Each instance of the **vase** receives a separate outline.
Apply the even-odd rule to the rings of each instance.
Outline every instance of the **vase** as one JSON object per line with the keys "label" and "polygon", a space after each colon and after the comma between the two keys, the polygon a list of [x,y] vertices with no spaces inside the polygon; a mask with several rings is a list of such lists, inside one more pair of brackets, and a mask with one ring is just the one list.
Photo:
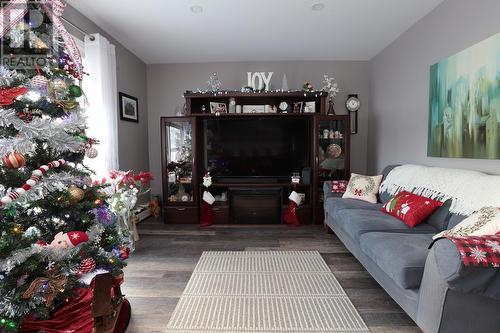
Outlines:
{"label": "vase", "polygon": [[328,103],[328,107],[327,114],[330,115],[335,115],[335,112],[333,106],[333,100],[329,99]]}
{"label": "vase", "polygon": [[138,236],[134,219],[132,217],[130,210],[127,210],[127,212],[118,216],[118,223],[117,227],[120,235],[125,238],[127,244],[130,250],[130,252],[134,252],[135,248],[135,242]]}

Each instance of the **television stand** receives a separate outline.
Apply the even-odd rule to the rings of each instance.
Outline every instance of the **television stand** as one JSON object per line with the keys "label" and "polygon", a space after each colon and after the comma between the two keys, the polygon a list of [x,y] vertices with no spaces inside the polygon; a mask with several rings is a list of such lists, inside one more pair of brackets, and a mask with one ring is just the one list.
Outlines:
{"label": "television stand", "polygon": [[[243,92],[238,91],[196,92],[187,91],[184,95],[186,102],[187,116],[175,117],[161,117],[161,148],[164,222],[171,224],[200,224],[204,193],[203,176],[216,166],[220,172],[212,171],[212,183],[208,189],[216,200],[212,206],[215,224],[258,223],[279,223],[289,204],[289,195],[293,191],[303,194],[304,198],[296,212],[300,222],[322,224],[324,219],[323,202],[323,182],[333,180],[348,180],[350,176],[350,115],[327,115],[327,93],[322,91],[293,91]],[[208,113],[212,104],[229,106],[234,101],[243,110],[244,106],[257,105],[261,113]],[[288,113],[270,113],[267,106],[278,106],[283,103],[287,105]],[[291,184],[290,174],[302,171],[301,184]],[[263,160],[259,169],[252,165],[253,159]],[[223,169],[228,168],[226,175],[242,175],[242,177],[224,176]],[[248,177],[254,174],[272,176],[267,177]],[[288,175],[285,177],[272,177],[273,175]],[[218,164],[216,159],[226,163]]]}

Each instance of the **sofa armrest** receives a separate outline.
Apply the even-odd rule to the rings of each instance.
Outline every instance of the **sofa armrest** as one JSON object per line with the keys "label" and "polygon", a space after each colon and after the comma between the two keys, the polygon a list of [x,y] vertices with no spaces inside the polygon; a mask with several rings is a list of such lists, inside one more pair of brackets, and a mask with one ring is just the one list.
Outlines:
{"label": "sofa armrest", "polygon": [[324,201],[326,201],[326,199],[330,197],[334,197],[335,195],[333,194],[336,194],[332,192],[332,185],[331,181],[324,181],[323,183]]}
{"label": "sofa armrest", "polygon": [[417,323],[424,332],[431,333],[482,332],[493,332],[500,324],[500,318],[498,314],[500,310],[500,301],[493,297],[492,291],[495,284],[499,287],[500,274],[492,274],[491,269],[475,267],[467,267],[462,264],[459,252],[453,242],[446,239],[440,239],[434,243],[428,254],[425,266],[424,275],[420,286],[417,316]]}
{"label": "sofa armrest", "polygon": [[465,266],[462,261],[460,253],[453,242],[443,237],[435,242],[429,254],[434,255],[439,272],[444,281],[446,281],[450,289],[466,293],[471,293],[478,294],[495,299],[500,300],[500,272],[499,268],[475,266]]}

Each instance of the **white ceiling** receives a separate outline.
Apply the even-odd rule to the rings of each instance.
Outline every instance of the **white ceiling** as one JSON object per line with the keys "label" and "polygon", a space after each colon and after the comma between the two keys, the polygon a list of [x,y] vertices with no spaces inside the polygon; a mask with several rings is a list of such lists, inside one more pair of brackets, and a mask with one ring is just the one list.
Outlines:
{"label": "white ceiling", "polygon": [[[68,0],[69,4],[93,21],[148,64],[163,63],[238,61],[328,60],[369,60],[444,0],[139,0]],[[311,6],[320,1],[326,6],[322,11],[312,11]],[[203,13],[193,14],[189,8],[194,5],[203,6]]]}

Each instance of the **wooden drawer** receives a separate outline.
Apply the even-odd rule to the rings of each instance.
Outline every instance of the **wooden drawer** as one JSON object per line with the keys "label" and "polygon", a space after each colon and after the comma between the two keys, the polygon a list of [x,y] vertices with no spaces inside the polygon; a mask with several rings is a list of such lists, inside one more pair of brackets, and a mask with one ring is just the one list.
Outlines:
{"label": "wooden drawer", "polygon": [[299,206],[296,210],[297,216],[301,224],[313,224],[311,207],[309,206],[305,207],[301,207]]}
{"label": "wooden drawer", "polygon": [[226,224],[230,223],[229,218],[229,207],[227,206],[213,206],[213,211],[215,216],[215,220],[214,223],[217,224]]}
{"label": "wooden drawer", "polygon": [[164,207],[164,222],[167,224],[199,224],[198,211],[198,207],[176,206],[170,207]]}

